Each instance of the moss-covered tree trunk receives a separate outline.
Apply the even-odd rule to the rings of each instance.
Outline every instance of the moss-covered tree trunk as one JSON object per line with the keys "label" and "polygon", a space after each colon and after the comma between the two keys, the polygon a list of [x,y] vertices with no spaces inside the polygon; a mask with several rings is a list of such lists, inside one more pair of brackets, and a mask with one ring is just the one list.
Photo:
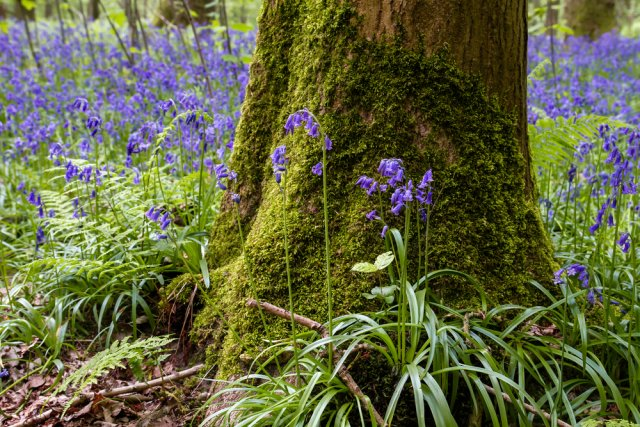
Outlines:
{"label": "moss-covered tree trunk", "polygon": [[575,34],[580,36],[584,35],[589,36],[592,40],[604,33],[613,30],[616,26],[616,21],[615,0],[566,0],[565,5],[565,17],[569,26],[573,29]]}
{"label": "moss-covered tree trunk", "polygon": [[[362,309],[366,303],[361,294],[385,280],[384,276],[359,276],[349,270],[356,261],[372,260],[385,249],[380,238],[381,222],[366,222],[365,213],[377,207],[377,199],[368,197],[354,184],[360,174],[374,175],[381,158],[400,158],[416,183],[432,167],[437,194],[430,223],[430,268],[454,268],[475,275],[495,302],[527,303],[535,298],[526,281],[532,277],[546,282],[553,274],[552,252],[539,217],[526,130],[526,2],[509,0],[416,0],[394,1],[350,0],[265,0],[260,18],[257,46],[231,165],[238,173],[239,208],[246,238],[246,254],[240,252],[232,202],[226,198],[220,218],[212,232],[209,258],[213,290],[204,295],[205,306],[197,319],[194,334],[199,338],[216,335],[230,325],[250,345],[265,338],[257,313],[244,307],[251,294],[245,261],[249,262],[262,300],[286,307],[288,303],[281,214],[282,198],[273,176],[269,156],[277,145],[286,144],[289,164],[287,209],[295,311],[324,322],[327,317],[324,264],[322,180],[311,174],[311,167],[321,159],[321,141],[310,139],[303,130],[285,138],[283,126],[289,114],[305,107],[316,114],[334,143],[328,162],[330,234],[335,308],[338,314]],[[460,306],[477,302],[477,292],[461,282],[432,283],[448,304]],[[229,369],[242,351],[235,335],[226,333],[220,354],[218,346],[213,353]],[[288,324],[281,322],[275,330],[286,334]]]}

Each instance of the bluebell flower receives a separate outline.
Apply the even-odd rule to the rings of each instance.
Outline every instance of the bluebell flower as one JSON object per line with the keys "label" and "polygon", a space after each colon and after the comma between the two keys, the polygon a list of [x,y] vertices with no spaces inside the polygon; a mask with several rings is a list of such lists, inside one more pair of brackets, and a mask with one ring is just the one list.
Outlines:
{"label": "bluebell flower", "polygon": [[72,105],[72,108],[77,111],[79,111],[86,112],[89,106],[88,102],[85,98],[79,97],[77,98],[76,98]]}
{"label": "bluebell flower", "polygon": [[559,284],[566,283],[562,277],[564,274],[568,277],[572,277],[577,276],[578,280],[580,281],[583,288],[587,288],[589,281],[589,276],[588,271],[586,267],[577,263],[575,263],[570,265],[555,272],[554,277],[554,283]]}
{"label": "bluebell flower", "polygon": [[323,172],[323,166],[322,162],[319,162],[312,167],[312,173],[316,175],[321,176]]}
{"label": "bluebell flower", "polygon": [[572,183],[576,175],[577,171],[577,167],[572,163],[568,172],[568,175],[569,183]]}
{"label": "bluebell flower", "polygon": [[49,147],[49,158],[50,160],[62,154],[63,150],[63,148],[61,144],[57,143],[52,143]]}
{"label": "bluebell flower", "polygon": [[3,380],[9,378],[10,374],[8,370],[5,368],[4,368],[0,370],[0,380]]}
{"label": "bluebell flower", "polygon": [[38,206],[37,198],[36,193],[32,190],[29,194],[27,198],[27,200],[31,205]]}
{"label": "bluebell flower", "polygon": [[286,154],[286,145],[277,146],[271,156],[273,172],[277,183],[280,184],[281,180],[281,174],[286,171],[286,165],[288,161],[285,156]]}
{"label": "bluebell flower", "polygon": [[433,183],[432,170],[430,169],[426,171],[419,186],[417,187],[420,189],[424,189],[428,186],[429,186],[432,181]]}
{"label": "bluebell flower", "polygon": [[628,253],[628,252],[630,248],[630,233],[626,232],[622,232],[620,239],[616,242],[620,247],[623,253]]}
{"label": "bluebell flower", "polygon": [[366,219],[370,221],[382,219],[377,215],[377,211],[375,210],[373,210],[366,214]]}
{"label": "bluebell flower", "polygon": [[324,139],[325,145],[325,149],[328,151],[332,150],[333,144],[332,140],[326,135],[325,135]]}
{"label": "bluebell flower", "polygon": [[319,132],[319,127],[317,123],[313,123],[311,127],[308,132],[308,135],[314,138],[316,138],[320,135]]}
{"label": "bluebell flower", "polygon": [[161,221],[160,228],[164,231],[171,223],[172,222],[170,218],[165,218],[165,219]]}
{"label": "bluebell flower", "polygon": [[45,234],[42,228],[43,227],[38,227],[36,231],[36,251],[38,251],[39,247],[43,244],[44,244],[46,240],[45,238]]}
{"label": "bluebell flower", "polygon": [[240,195],[236,193],[232,193],[231,198],[234,203],[239,204],[241,199]]}
{"label": "bluebell flower", "polygon": [[385,238],[387,232],[389,227],[386,225],[385,224],[382,230],[380,236],[382,237],[380,238]]}

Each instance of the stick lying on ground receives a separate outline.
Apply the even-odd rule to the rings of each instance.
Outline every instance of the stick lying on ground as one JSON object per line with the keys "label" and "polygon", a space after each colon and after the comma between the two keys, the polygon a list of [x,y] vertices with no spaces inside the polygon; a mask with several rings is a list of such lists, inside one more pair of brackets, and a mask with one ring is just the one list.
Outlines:
{"label": "stick lying on ground", "polygon": [[[362,391],[345,367],[342,365],[338,372],[338,374],[348,388],[373,414],[377,424],[384,427],[386,423],[381,415],[373,406],[370,400]],[[290,320],[292,316],[290,312],[274,305],[264,302],[259,303],[253,299],[247,300],[247,306],[255,308],[259,306],[267,312],[287,320]],[[323,338],[329,337],[328,332],[324,326],[318,322],[300,315],[294,314],[294,321],[299,324],[320,333]],[[334,351],[334,359],[337,364],[339,361],[339,354]]]}
{"label": "stick lying on ground", "polygon": [[[90,393],[81,395],[72,401],[69,407],[87,402],[97,395],[107,398],[114,397],[130,393],[138,392],[143,390],[170,382],[179,380],[193,375],[203,368],[204,364],[199,364],[188,369],[148,381],[139,382],[131,385],[108,390],[103,390],[96,393]],[[12,425],[9,427],[27,427],[37,425],[52,417],[55,413],[62,412],[50,409],[38,415]]]}

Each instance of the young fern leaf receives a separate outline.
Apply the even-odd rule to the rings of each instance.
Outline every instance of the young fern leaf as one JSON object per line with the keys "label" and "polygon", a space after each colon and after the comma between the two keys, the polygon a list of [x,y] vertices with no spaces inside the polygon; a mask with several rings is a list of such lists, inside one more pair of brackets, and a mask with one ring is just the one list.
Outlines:
{"label": "young fern leaf", "polygon": [[128,342],[129,336],[121,341],[114,341],[110,347],[96,354],[86,363],[78,369],[70,374],[53,392],[54,396],[64,391],[71,386],[76,389],[73,395],[68,401],[65,406],[64,411],[68,410],[71,404],[81,393],[84,388],[92,384],[95,384],[101,376],[116,368],[125,368],[124,362],[126,361],[130,364],[138,364],[146,359],[153,358],[161,360],[161,353],[167,351],[163,348],[175,339],[168,336],[154,336],[149,338]]}

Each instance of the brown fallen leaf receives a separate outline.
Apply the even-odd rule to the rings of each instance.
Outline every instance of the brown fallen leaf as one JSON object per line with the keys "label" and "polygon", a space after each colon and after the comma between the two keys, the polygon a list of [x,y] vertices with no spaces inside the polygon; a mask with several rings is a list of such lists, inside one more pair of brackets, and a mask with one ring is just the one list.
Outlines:
{"label": "brown fallen leaf", "polygon": [[38,388],[44,385],[45,384],[45,380],[42,376],[38,375],[34,375],[36,376],[33,376],[29,379],[28,384],[29,388],[34,389]]}

